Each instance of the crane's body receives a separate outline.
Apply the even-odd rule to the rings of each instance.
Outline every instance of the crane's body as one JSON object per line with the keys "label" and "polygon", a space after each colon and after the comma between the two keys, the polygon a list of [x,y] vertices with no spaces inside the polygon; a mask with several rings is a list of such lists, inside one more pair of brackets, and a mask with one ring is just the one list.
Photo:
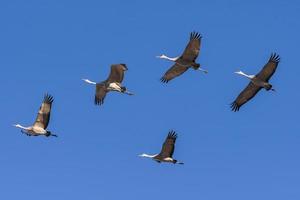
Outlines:
{"label": "crane's body", "polygon": [[251,82],[255,85],[259,87],[261,87],[268,91],[269,89],[270,91],[270,89],[274,91],[274,89],[272,89],[272,85],[269,83],[261,79],[255,75],[248,75],[241,71],[237,71],[239,72],[235,72],[235,73],[243,76],[249,79],[250,79]]}

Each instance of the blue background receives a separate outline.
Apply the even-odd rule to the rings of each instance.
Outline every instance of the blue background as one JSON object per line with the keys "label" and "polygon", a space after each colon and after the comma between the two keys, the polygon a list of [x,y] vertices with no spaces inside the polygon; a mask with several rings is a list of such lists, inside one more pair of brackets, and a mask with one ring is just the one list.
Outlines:
{"label": "blue background", "polygon": [[[265,199],[280,200],[285,199],[300,200],[299,119],[299,58],[300,2],[278,0],[268,1],[254,0],[248,1],[228,0],[136,1],[67,1],[17,1],[0,1],[0,57],[1,81],[0,114],[1,118],[0,161],[0,199],[80,200],[85,199],[171,199],[242,200]],[[249,74],[256,74],[266,62],[272,52],[276,52],[282,57],[278,69],[271,81],[277,92],[261,92],[237,113],[231,112],[229,105],[249,81],[233,72],[240,69]],[[191,70],[168,84],[161,84],[159,79],[172,63],[154,57],[162,52],[172,57],[181,54],[193,29],[203,34],[201,54],[198,60],[204,69],[210,70],[208,74]],[[110,92],[103,107],[96,107],[93,103],[95,87],[85,84],[81,79],[86,78],[96,81],[104,80],[108,75],[111,63],[126,63],[129,69],[123,82],[136,96],[129,96]],[[12,124],[32,125],[43,97],[47,91],[55,97],[49,129],[58,134],[59,138],[29,137],[21,134]],[[177,130],[179,136],[174,156],[186,165],[157,164],[149,159],[137,157],[141,153],[158,153],[169,129]]]}

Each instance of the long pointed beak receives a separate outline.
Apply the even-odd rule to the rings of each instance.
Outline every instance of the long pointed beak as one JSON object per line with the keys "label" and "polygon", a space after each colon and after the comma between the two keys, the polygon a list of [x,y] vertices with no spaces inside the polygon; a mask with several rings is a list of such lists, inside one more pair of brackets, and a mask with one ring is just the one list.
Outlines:
{"label": "long pointed beak", "polygon": [[155,56],[156,58],[160,58],[160,56]]}

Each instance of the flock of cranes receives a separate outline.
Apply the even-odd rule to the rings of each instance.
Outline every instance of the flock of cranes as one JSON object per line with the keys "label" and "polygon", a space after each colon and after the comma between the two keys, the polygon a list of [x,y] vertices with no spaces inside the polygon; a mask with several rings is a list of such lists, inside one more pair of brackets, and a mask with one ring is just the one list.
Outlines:
{"label": "flock of cranes", "polygon": [[[235,73],[248,78],[250,82],[246,88],[240,93],[231,105],[231,108],[233,112],[239,111],[240,107],[250,100],[263,88],[267,91],[275,91],[269,81],[272,76],[275,72],[279,62],[280,62],[280,57],[275,53],[273,53],[267,62],[259,73],[255,75],[249,75],[241,71],[235,72]],[[181,75],[190,68],[208,73],[209,72],[201,68],[199,63],[195,63],[200,51],[200,49],[202,36],[196,32],[192,32],[190,35],[190,40],[181,56],[171,58],[163,54],[156,57],[174,62],[172,67],[162,76],[161,80],[163,83],[167,83],[173,79]],[[95,105],[103,105],[107,92],[114,91],[129,95],[133,95],[133,93],[129,92],[125,86],[122,86],[122,82],[124,78],[125,71],[129,70],[125,64],[113,64],[109,75],[107,79],[97,83],[88,79],[81,79],[89,84],[95,85],[95,99],[94,101]],[[58,137],[47,129],[50,119],[51,109],[54,98],[50,95],[46,94],[40,108],[36,119],[33,125],[28,127],[25,127],[19,124],[13,125],[22,130],[20,131],[28,136],[44,136],[48,137],[51,136]],[[150,158],[159,163],[161,162],[165,162],[177,164],[184,164],[172,158],[175,148],[175,144],[177,137],[176,132],[172,130],[168,134],[166,139],[159,154],[150,155],[144,153],[138,156]]]}

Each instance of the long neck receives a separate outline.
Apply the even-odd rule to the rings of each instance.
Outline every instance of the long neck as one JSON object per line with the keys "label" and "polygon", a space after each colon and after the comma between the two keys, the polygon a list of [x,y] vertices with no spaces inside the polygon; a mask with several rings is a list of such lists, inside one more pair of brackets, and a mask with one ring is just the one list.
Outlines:
{"label": "long neck", "polygon": [[254,78],[254,76],[252,75],[248,75],[241,71],[239,71],[239,73],[237,74],[239,74],[246,77],[250,79]]}
{"label": "long neck", "polygon": [[18,124],[16,125],[15,126],[15,127],[26,130],[29,130],[31,128],[29,127],[25,127],[19,124]]}
{"label": "long neck", "polygon": [[168,60],[175,62],[179,57],[174,57],[172,58],[165,55],[162,55],[160,58]]}
{"label": "long neck", "polygon": [[153,158],[158,154],[153,155],[145,154],[144,154],[143,153],[142,157]]}
{"label": "long neck", "polygon": [[96,82],[91,81],[88,79],[81,79],[84,81],[89,84],[97,85],[96,84]]}

